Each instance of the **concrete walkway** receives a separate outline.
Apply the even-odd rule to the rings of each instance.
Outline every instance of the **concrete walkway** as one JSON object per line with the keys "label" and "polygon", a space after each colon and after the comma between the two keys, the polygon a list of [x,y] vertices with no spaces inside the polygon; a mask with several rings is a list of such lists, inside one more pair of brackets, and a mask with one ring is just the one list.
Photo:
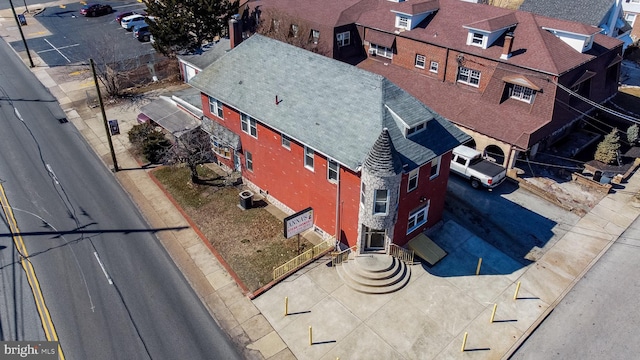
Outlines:
{"label": "concrete walkway", "polygon": [[[452,222],[446,222],[432,238],[450,254],[433,268],[413,264],[410,283],[399,292],[383,295],[367,295],[358,293],[343,285],[334,269],[327,265],[328,259],[321,259],[293,275],[252,301],[247,298],[208,243],[163,191],[129,154],[126,132],[134,125],[138,107],[108,109],[108,119],[119,119],[122,135],[114,136],[114,144],[121,171],[114,174],[153,227],[190,226],[189,230],[174,233],[162,232],[157,236],[212,315],[250,359],[447,359],[452,358],[496,359],[510,355],[640,213],[639,202],[633,197],[640,189],[640,175],[633,175],[623,189],[608,195],[565,234],[551,245],[537,262],[525,267],[509,258],[489,244]],[[57,97],[69,120],[77,128],[107,166],[112,167],[102,120],[97,110],[83,106],[85,91],[95,86],[87,78],[63,69],[48,69],[35,57],[38,66],[32,70],[43,84]],[[13,16],[4,11],[0,30],[7,42],[15,40],[18,32],[5,22]],[[38,22],[28,16],[30,32],[38,36],[47,30],[37,28]],[[484,258],[481,276],[474,276],[478,257]],[[284,314],[284,297],[289,299],[288,316]],[[465,332],[468,336],[464,352],[460,350]],[[490,323],[494,304],[498,304],[494,322]],[[521,285],[516,301],[512,298],[519,281]],[[309,336],[309,327],[313,330],[312,345]]]}

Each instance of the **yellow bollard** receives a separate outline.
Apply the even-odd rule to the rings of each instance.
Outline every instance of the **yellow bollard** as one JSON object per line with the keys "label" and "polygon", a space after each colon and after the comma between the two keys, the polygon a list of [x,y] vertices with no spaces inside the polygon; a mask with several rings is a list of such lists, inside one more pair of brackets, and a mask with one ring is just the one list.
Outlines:
{"label": "yellow bollard", "polygon": [[284,317],[285,316],[289,315],[288,314],[288,297],[285,297]]}
{"label": "yellow bollard", "polygon": [[313,327],[309,326],[309,345],[311,346],[313,344],[312,337],[312,328]]}
{"label": "yellow bollard", "polygon": [[494,321],[495,315],[497,308],[497,304],[494,304],[494,305],[490,321],[490,323],[493,323]]}
{"label": "yellow bollard", "polygon": [[476,276],[478,276],[480,272],[482,262],[482,258],[479,258],[477,267],[476,272]]}
{"label": "yellow bollard", "polygon": [[517,300],[518,294],[520,287],[521,283],[522,282],[518,281],[517,284],[513,299],[516,300]]}
{"label": "yellow bollard", "polygon": [[468,332],[465,332],[464,334],[461,350],[461,352],[464,352],[465,350],[467,340]]}

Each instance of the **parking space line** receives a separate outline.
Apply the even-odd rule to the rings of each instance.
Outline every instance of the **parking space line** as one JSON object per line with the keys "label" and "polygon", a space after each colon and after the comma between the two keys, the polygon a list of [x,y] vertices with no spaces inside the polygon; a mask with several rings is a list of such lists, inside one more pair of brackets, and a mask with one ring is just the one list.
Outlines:
{"label": "parking space line", "polygon": [[63,58],[67,60],[67,62],[71,63],[70,59],[63,54],[60,50],[61,49],[77,46],[79,46],[79,44],[76,44],[63,47],[57,48],[46,39],[43,40],[53,48],[51,49],[40,51],[37,53],[41,53],[54,50],[58,52]]}

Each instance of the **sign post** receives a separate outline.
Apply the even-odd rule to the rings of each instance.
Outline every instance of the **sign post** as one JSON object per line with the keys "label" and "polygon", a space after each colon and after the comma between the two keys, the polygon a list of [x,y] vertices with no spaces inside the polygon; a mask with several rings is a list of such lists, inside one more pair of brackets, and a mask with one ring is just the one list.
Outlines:
{"label": "sign post", "polygon": [[300,252],[300,233],[309,229],[313,226],[313,209],[310,207],[305,209],[287,217],[284,220],[284,236],[287,240],[297,234],[297,243],[298,255]]}

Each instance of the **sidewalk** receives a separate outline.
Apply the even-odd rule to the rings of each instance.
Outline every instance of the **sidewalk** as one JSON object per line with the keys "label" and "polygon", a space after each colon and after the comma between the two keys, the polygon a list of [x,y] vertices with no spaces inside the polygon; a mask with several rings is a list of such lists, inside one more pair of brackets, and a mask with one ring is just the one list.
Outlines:
{"label": "sidewalk", "polygon": [[[622,190],[608,195],[551,246],[538,261],[526,267],[521,266],[481,239],[452,222],[447,222],[432,238],[450,254],[433,268],[412,265],[410,283],[400,291],[384,295],[368,295],[355,292],[343,284],[333,268],[326,266],[328,259],[321,259],[306,267],[252,301],[248,299],[214,254],[207,242],[163,191],[129,154],[126,132],[134,125],[138,108],[120,109],[110,108],[107,112],[108,119],[119,119],[121,135],[115,136],[113,141],[121,171],[114,174],[153,227],[190,226],[179,233],[161,232],[158,237],[212,315],[250,359],[432,359],[452,359],[463,358],[492,359],[507,358],[640,214],[640,202],[633,197],[640,191],[640,175],[634,174]],[[84,106],[84,91],[96,85],[72,74],[54,74],[65,69],[49,69],[40,65],[32,70],[40,80],[58,99],[67,116],[108,167],[111,160],[100,112]],[[485,258],[482,275],[474,276],[478,256]],[[37,22],[28,17],[30,29],[38,34]],[[284,296],[289,298],[289,314],[284,316]],[[464,353],[460,350],[465,332],[468,336]],[[497,307],[494,323],[489,322],[495,303]],[[516,301],[512,298],[519,281],[521,285]],[[313,327],[313,342],[309,344],[309,327]]]}

